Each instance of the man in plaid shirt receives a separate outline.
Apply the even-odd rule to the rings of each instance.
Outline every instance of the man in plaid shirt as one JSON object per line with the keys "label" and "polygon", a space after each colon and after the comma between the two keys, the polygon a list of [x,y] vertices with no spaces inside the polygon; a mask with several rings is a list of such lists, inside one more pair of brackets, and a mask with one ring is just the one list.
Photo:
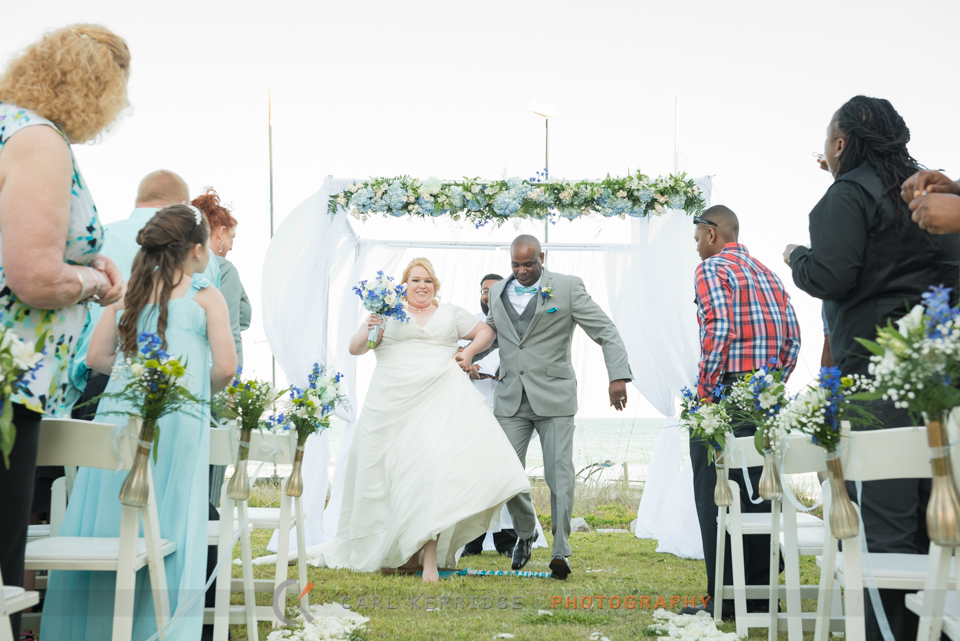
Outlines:
{"label": "man in plaid shirt", "polygon": [[[695,276],[696,301],[700,328],[701,356],[697,386],[699,398],[713,400],[718,387],[729,385],[739,377],[762,367],[781,369],[787,377],[795,367],[800,347],[800,332],[794,310],[779,278],[749,254],[745,246],[738,243],[739,225],[735,212],[721,205],[709,208],[702,216],[695,217],[697,249],[703,262],[697,268]],[[694,492],[701,532],[708,580],[708,593],[713,596],[715,581],[717,509],[714,503],[715,469],[709,462],[706,445],[702,440],[691,438],[690,452],[694,481]],[[766,585],[769,580],[769,538],[762,535],[744,536],[744,560],[746,585]],[[747,494],[741,470],[731,469],[728,476],[740,486],[741,509],[745,512],[770,512],[769,500],[754,505]],[[732,584],[731,556],[728,538],[724,572],[724,584]],[[767,600],[748,600],[748,612],[765,612],[768,606]],[[737,436],[752,436],[756,428],[752,425],[733,424]],[[748,469],[754,494],[758,489],[761,467]],[[733,614],[732,603],[727,603],[723,613],[725,617]],[[714,604],[710,600],[705,608],[712,613]],[[695,608],[684,609],[694,614]]]}

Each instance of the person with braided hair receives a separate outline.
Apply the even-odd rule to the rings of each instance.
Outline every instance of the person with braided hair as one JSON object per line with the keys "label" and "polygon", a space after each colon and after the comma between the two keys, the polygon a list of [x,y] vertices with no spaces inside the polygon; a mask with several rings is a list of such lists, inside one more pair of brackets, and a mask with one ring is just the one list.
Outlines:
{"label": "person with braided hair", "polygon": [[[875,339],[877,327],[902,318],[928,288],[942,283],[956,288],[960,270],[949,262],[960,259],[960,237],[956,234],[932,235],[911,223],[911,212],[901,197],[901,185],[920,168],[906,148],[911,136],[905,122],[888,100],[857,95],[841,107],[829,121],[822,165],[835,179],[809,216],[810,247],[788,245],[784,254],[798,288],[823,301],[824,317],[829,328],[831,358],[844,374],[868,374],[869,354],[856,338]],[[869,552],[927,554],[929,544],[924,516],[930,492],[930,479],[899,479],[863,483],[861,509]],[[891,631],[897,640],[915,638],[919,620],[905,606],[903,590],[880,590],[880,597]],[[883,427],[899,427],[913,424],[905,411],[895,409],[891,401],[871,402]],[[869,598],[865,598],[867,639],[882,639],[881,628]],[[846,485],[852,499],[857,500],[854,482]]]}

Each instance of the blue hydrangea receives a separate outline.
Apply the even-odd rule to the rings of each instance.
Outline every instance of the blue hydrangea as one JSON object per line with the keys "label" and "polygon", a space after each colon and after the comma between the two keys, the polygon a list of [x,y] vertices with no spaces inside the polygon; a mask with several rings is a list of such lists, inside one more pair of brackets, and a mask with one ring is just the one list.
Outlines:
{"label": "blue hydrangea", "polygon": [[636,192],[636,196],[638,199],[644,206],[652,200],[654,195],[653,191],[649,189],[642,189]]}
{"label": "blue hydrangea", "polygon": [[672,209],[683,209],[686,199],[685,195],[679,194],[676,194],[669,196],[667,206]]}
{"label": "blue hydrangea", "polygon": [[461,187],[454,185],[447,190],[447,194],[449,199],[449,205],[452,210],[458,211],[463,209],[466,198]]}
{"label": "blue hydrangea", "polygon": [[364,186],[352,194],[350,201],[350,205],[356,208],[362,212],[366,212],[371,210],[371,205],[374,195],[373,191],[368,186]]}
{"label": "blue hydrangea", "polygon": [[398,180],[390,184],[383,197],[383,200],[395,216],[394,210],[402,210],[406,205],[407,191]]}

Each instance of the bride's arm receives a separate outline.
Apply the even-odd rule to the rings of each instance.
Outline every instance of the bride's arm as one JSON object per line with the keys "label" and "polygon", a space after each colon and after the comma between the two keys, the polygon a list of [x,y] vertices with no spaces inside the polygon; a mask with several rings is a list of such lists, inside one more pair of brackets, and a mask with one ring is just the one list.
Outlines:
{"label": "bride's arm", "polygon": [[371,314],[365,322],[361,326],[358,331],[351,339],[349,345],[349,353],[352,355],[361,355],[370,350],[367,346],[367,341],[370,329],[378,325],[380,325],[376,343],[378,346],[382,340],[384,331],[384,327],[379,316],[375,314]]}
{"label": "bride's arm", "polygon": [[464,371],[469,371],[475,355],[489,348],[493,343],[496,337],[496,332],[486,323],[480,320],[475,328],[461,338],[465,340],[471,340],[472,342],[456,355],[456,359]]}

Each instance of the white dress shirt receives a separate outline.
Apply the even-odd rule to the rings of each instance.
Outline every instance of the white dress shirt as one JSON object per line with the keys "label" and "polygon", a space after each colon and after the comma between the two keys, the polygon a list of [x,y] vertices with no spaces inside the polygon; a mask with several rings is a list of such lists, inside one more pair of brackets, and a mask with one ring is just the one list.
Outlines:
{"label": "white dress shirt", "polygon": [[[517,312],[522,315],[531,298],[535,297],[537,292],[517,294],[515,287],[521,285],[514,277],[506,285],[509,300]],[[542,275],[531,287],[539,289],[542,278]]]}

